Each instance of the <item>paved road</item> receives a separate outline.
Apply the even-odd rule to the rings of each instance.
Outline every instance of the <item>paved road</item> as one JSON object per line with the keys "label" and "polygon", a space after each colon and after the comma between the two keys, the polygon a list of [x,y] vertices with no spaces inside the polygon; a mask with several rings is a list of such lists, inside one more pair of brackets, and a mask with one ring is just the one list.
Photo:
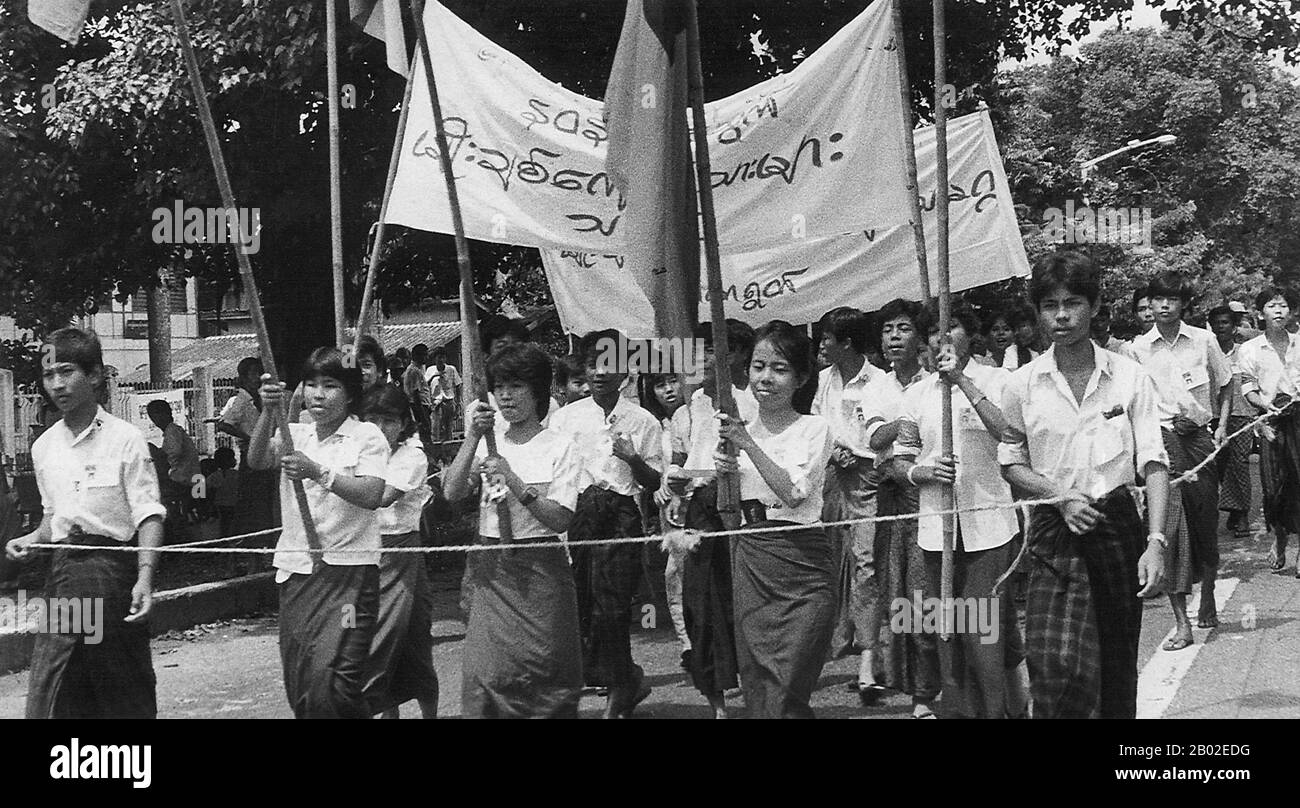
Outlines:
{"label": "paved road", "polygon": [[[1195,630],[1197,645],[1181,652],[1160,652],[1159,645],[1173,623],[1165,600],[1152,600],[1145,605],[1140,657],[1143,668],[1139,698],[1140,715],[1155,718],[1300,718],[1300,581],[1294,577],[1295,547],[1285,576],[1268,572],[1266,558],[1270,539],[1261,535],[1240,541],[1222,534],[1221,626],[1214,630]],[[274,617],[234,621],[155,640],[153,645],[161,718],[290,718],[283,694]],[[670,630],[664,624],[634,634],[634,656],[645,669],[654,692],[636,713],[639,718],[707,718],[710,711],[679,668],[679,650]],[[441,591],[436,626],[435,664],[441,681],[440,716],[460,715],[460,666],[463,629],[455,604],[456,575],[454,569],[435,578]],[[848,658],[826,666],[812,704],[819,716],[829,718],[908,718],[911,706],[904,695],[888,696],[872,709],[863,709],[845,686],[856,674],[856,661]],[[22,717],[27,684],[27,673],[0,677],[0,718]],[[582,717],[598,717],[605,700],[591,695],[582,700]],[[730,700],[733,716],[743,711],[739,698]],[[418,714],[413,703],[404,708],[408,717]]]}

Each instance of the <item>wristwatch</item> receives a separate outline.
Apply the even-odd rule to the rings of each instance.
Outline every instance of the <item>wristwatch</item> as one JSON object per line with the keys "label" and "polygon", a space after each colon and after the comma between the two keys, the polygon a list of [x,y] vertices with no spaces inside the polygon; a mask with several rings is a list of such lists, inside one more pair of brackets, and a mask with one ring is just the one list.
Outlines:
{"label": "wristwatch", "polygon": [[530,486],[518,497],[520,503],[525,506],[528,506],[538,498],[539,492],[534,487]]}
{"label": "wristwatch", "polygon": [[1161,532],[1152,532],[1148,534],[1148,543],[1154,542],[1159,544],[1162,549],[1168,549],[1168,543],[1165,534]]}

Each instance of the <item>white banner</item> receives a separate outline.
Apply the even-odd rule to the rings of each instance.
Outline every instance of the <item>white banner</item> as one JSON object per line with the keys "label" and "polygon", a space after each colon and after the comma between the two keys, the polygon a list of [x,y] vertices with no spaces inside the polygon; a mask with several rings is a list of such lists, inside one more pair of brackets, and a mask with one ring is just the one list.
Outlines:
{"label": "white banner", "polygon": [[[911,225],[890,228],[861,230],[850,235],[822,239],[788,240],[780,247],[722,256],[724,300],[727,315],[755,325],[780,318],[796,324],[814,322],[830,309],[844,305],[872,311],[894,298],[920,299],[920,284]],[[1015,276],[1028,276],[1029,268],[998,149],[987,111],[952,119],[949,123],[950,203],[950,271],[952,290],[966,289]],[[602,328],[616,328],[635,338],[652,338],[654,318],[647,298],[622,266],[617,254],[543,248],[543,263],[564,330],[579,334]],[[937,289],[937,224],[935,211],[936,141],[933,126],[915,131],[919,178],[932,288]],[[699,320],[710,320],[708,301],[702,288]]]}
{"label": "white banner", "polygon": [[[725,252],[747,252],[781,246],[792,238],[813,239],[842,235],[869,227],[886,228],[908,222],[898,73],[889,2],[878,0],[792,71],[706,106],[720,244]],[[467,237],[494,242],[605,253],[622,252],[619,218],[626,202],[603,171],[607,142],[602,103],[571,92],[550,81],[433,1],[425,10],[431,53]],[[423,71],[416,70],[412,106],[386,221],[428,231],[450,233],[452,228]],[[656,103],[653,87],[647,87],[643,103]]]}
{"label": "white banner", "polygon": [[147,412],[147,404],[154,400],[164,400],[170,405],[174,419],[179,426],[188,432],[189,415],[185,400],[184,389],[139,393],[133,393],[128,396],[129,421],[143,433],[146,441],[161,448],[162,442],[162,432],[150,419]]}

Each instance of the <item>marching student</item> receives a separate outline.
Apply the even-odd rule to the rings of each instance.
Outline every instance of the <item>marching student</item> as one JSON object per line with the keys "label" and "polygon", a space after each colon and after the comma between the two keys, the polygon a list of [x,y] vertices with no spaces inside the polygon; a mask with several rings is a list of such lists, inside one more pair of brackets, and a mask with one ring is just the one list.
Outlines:
{"label": "marching student", "polygon": [[[986,627],[993,635],[982,634],[971,624],[957,627],[953,640],[938,643],[942,674],[941,701],[945,718],[998,718],[1023,716],[1028,703],[1017,671],[1024,659],[1014,605],[1008,591],[995,598],[991,593],[998,578],[1012,562],[1011,540],[1018,530],[1011,490],[1001,476],[996,454],[1005,423],[998,404],[1010,372],[971,362],[971,336],[979,333],[979,320],[972,310],[957,305],[951,313],[950,344],[941,346],[937,318],[927,318],[930,344],[936,356],[937,373],[911,386],[904,395],[898,435],[894,448],[894,473],[918,487],[921,513],[942,511],[943,484],[952,484],[955,508],[1002,505],[1006,508],[960,513],[954,521],[953,593],[956,602],[991,603],[988,613],[999,622]],[[924,553],[927,578],[926,597],[939,598],[943,541],[943,517],[921,516],[916,539]],[[942,384],[952,384],[953,456],[942,456]]]}
{"label": "marching student", "polygon": [[[918,513],[919,503],[917,487],[893,471],[892,448],[899,429],[903,397],[908,389],[928,376],[921,362],[925,313],[919,303],[897,299],[885,305],[880,312],[881,343],[893,369],[869,384],[857,413],[864,426],[864,436],[876,456],[876,467],[882,476],[877,495],[879,516],[890,516]],[[862,701],[869,706],[889,687],[912,696],[914,719],[936,719],[931,706],[940,693],[940,664],[935,636],[923,633],[897,634],[888,632],[881,666],[885,682],[877,682],[873,668],[870,685],[856,685]],[[910,597],[927,585],[924,556],[916,540],[917,521],[909,520],[881,522],[876,529],[885,555],[885,581],[879,605],[882,611],[874,619],[878,625],[889,618],[883,612],[886,605]]]}
{"label": "marching student", "polygon": [[810,339],[800,330],[777,320],[758,330],[748,378],[759,409],[751,424],[719,415],[719,436],[734,443],[739,456],[715,452],[716,470],[739,472],[744,525],[753,528],[783,526],[789,530],[732,536],[734,603],[739,676],[749,718],[813,718],[810,699],[828,655],[835,618],[836,555],[824,530],[815,524],[821,520],[824,478],[831,451],[830,425],[824,417],[808,414],[815,391],[814,354]]}
{"label": "marching student", "polygon": [[[1169,493],[1168,460],[1159,424],[1160,398],[1148,373],[1136,362],[1096,347],[1089,338],[1091,318],[1100,304],[1099,272],[1083,254],[1062,251],[1045,257],[1035,265],[1028,292],[1053,345],[1040,357],[1013,374],[1004,391],[1001,410],[1007,424],[997,455],[1006,481],[1032,498],[1065,498],[1060,504],[1033,507],[1025,550],[1033,559],[1026,604],[1026,646],[1034,718],[1088,717],[1133,718],[1136,714],[1138,644],[1143,598],[1159,592],[1163,577],[1165,508]],[[1129,486],[1137,482],[1139,473],[1145,478],[1147,513],[1145,531]]]}
{"label": "marching student", "polygon": [[[424,555],[415,553],[384,553],[379,561],[379,612],[371,650],[372,672],[365,689],[371,712],[387,718],[399,718],[399,705],[415,698],[424,718],[437,717],[439,684],[432,660],[432,593]],[[380,428],[391,452],[386,468],[384,492],[378,517],[383,548],[421,547],[419,525],[423,507],[432,493],[426,482],[429,461],[420,444],[409,403],[401,391],[381,384],[364,394],[360,411],[364,420]]]}
{"label": "marching student", "polygon": [[172,529],[178,532],[181,528],[180,524],[192,515],[194,504],[191,491],[200,472],[200,466],[198,452],[193,441],[182,427],[175,422],[170,403],[161,399],[155,399],[146,404],[146,412],[152,422],[162,433],[162,440],[159,448],[167,460],[167,478],[159,480],[165,505],[175,509],[169,513],[169,519],[175,519]]}
{"label": "marching student", "polygon": [[[684,402],[681,376],[675,372],[641,373],[637,380],[638,399],[642,408],[649,412],[659,420],[662,432],[662,457],[666,461],[672,457],[672,419],[675,412],[683,407]],[[689,653],[691,645],[685,622],[683,599],[683,582],[680,558],[669,552],[664,565],[665,598],[670,619],[682,650],[683,666]],[[642,493],[639,499],[645,531],[649,535],[659,535],[668,526],[661,524],[660,506],[668,501],[657,496],[662,487],[662,480],[660,488]],[[642,552],[650,552],[647,545]]]}
{"label": "marching student", "polygon": [[460,375],[455,366],[447,364],[447,356],[445,348],[439,347],[432,351],[430,364],[426,370],[426,382],[430,389],[433,409],[432,414],[435,440],[441,441],[451,440],[453,420],[461,399],[462,383]]}
{"label": "marching student", "polygon": [[432,399],[429,384],[426,380],[425,367],[428,360],[428,349],[426,344],[418,343],[411,348],[411,361],[404,371],[402,379],[402,389],[411,403],[413,417],[417,426],[417,430],[426,452],[430,452],[434,450],[431,428]]}
{"label": "marching student", "polygon": [[152,607],[157,553],[150,551],[162,544],[164,508],[160,499],[159,485],[143,436],[137,428],[105,411],[97,402],[105,381],[101,344],[94,332],[65,327],[49,335],[54,362],[43,370],[43,387],[63,417],[33,443],[31,452],[44,513],[36,531],[7,542],[6,553],[11,560],[26,561],[33,556],[32,543],[58,543],[112,547],[138,542],[143,552],[59,549],[52,552],[46,595],[48,604],[60,599],[102,598],[102,638],[82,631],[86,627],[65,625],[36,634],[26,707],[26,718],[156,718],[157,706],[147,620]]}
{"label": "marching student", "polygon": [[[725,537],[699,537],[696,545],[683,549],[668,541],[670,554],[677,557],[682,568],[684,617],[691,649],[684,659],[693,684],[708,701],[716,719],[726,719],[725,692],[738,686],[730,541]],[[669,514],[685,500],[685,528],[714,532],[725,528],[717,508],[717,486],[714,453],[719,443],[716,362],[710,323],[697,325],[694,338],[704,345],[700,387],[693,392],[689,404],[678,409],[672,420],[673,463],[665,475],[658,499],[671,502]],[[742,321],[726,320],[732,394],[741,420],[750,424],[757,416],[758,404],[749,388],[735,385],[747,379],[746,371],[754,345],[754,330]]]}
{"label": "marching student", "polygon": [[569,354],[556,361],[555,380],[556,394],[563,407],[590,395],[590,390],[587,384],[585,362],[579,354]]}
{"label": "marching student", "polygon": [[[1250,457],[1255,439],[1251,431],[1232,438],[1216,460],[1220,486],[1218,508],[1228,514],[1227,527],[1238,538],[1249,538],[1252,534],[1249,515],[1252,498]],[[1227,304],[1210,310],[1207,318],[1210,329],[1233,371],[1230,414],[1227,423],[1227,435],[1234,435],[1245,427],[1255,416],[1255,410],[1244,398],[1241,384],[1239,362],[1241,343],[1236,338],[1236,330],[1242,316]]]}
{"label": "marching student", "polygon": [[[1287,329],[1300,305],[1300,299],[1290,290],[1275,286],[1257,295],[1256,308],[1263,314],[1265,332],[1241,345],[1238,357],[1242,394],[1259,414],[1272,413],[1275,417],[1260,427],[1260,473],[1266,525],[1274,532],[1275,542],[1270,554],[1271,571],[1280,572],[1285,568],[1288,533],[1300,533],[1300,416],[1292,404],[1300,392],[1300,337]],[[1300,577],[1299,561],[1296,575]]]}
{"label": "marching student", "polygon": [[658,489],[663,466],[661,428],[655,417],[619,392],[627,374],[618,365],[619,358],[626,355],[626,338],[613,329],[586,334],[581,345],[592,395],[561,408],[552,415],[549,428],[571,436],[577,444],[586,478],[568,531],[584,646],[584,668],[588,683],[609,688],[605,718],[627,718],[650,691],[641,668],[632,660],[630,632],[632,602],[639,570],[639,547],[633,544],[585,546],[585,541],[644,535],[635,499],[641,491]]}
{"label": "marching student", "polygon": [[[1184,322],[1183,315],[1193,296],[1188,280],[1176,272],[1164,272],[1153,279],[1146,289],[1157,326],[1133,340],[1131,351],[1149,373],[1161,396],[1161,427],[1173,479],[1206,460],[1225,439],[1231,410],[1232,370],[1212,333]],[[1207,628],[1219,625],[1213,591],[1219,563],[1218,539],[1218,468],[1212,463],[1191,479],[1182,480],[1168,506],[1165,588],[1175,617],[1176,634],[1161,646],[1166,651],[1182,650],[1194,643],[1185,601],[1194,582],[1201,581],[1198,627]]]}
{"label": "marching student", "polygon": [[[275,488],[276,472],[272,470],[259,471],[249,466],[249,440],[263,407],[258,390],[264,370],[261,360],[255,357],[246,357],[237,364],[238,387],[235,393],[224,405],[216,429],[235,438],[240,451],[238,502],[232,535],[262,531],[277,525]],[[258,567],[261,559],[255,556],[253,561],[244,562],[250,567]],[[249,547],[256,543],[258,539],[248,539]]]}
{"label": "marching student", "polygon": [[[284,385],[265,376],[260,391],[264,406],[250,441],[250,464],[257,469],[281,467],[280,501],[284,524],[274,557],[280,604],[280,645],[287,698],[296,718],[370,718],[365,695],[371,645],[379,606],[380,529],[377,513],[384,495],[389,446],[380,428],[355,417],[362,395],[361,370],[345,366],[343,353],[333,347],[315,349],[304,365],[305,402],[313,424],[289,423],[295,452],[284,455],[274,414],[287,398]],[[291,481],[302,481],[324,554],[317,558],[307,552],[307,536]]]}
{"label": "marching student", "polygon": [[1155,325],[1155,316],[1151,304],[1148,287],[1136,288],[1132,296],[1131,308],[1138,325],[1140,334],[1147,334]]}
{"label": "marching student", "polygon": [[[583,679],[577,595],[565,550],[558,536],[570,527],[579,493],[583,462],[571,437],[541,425],[551,387],[551,360],[537,346],[522,344],[501,348],[487,362],[487,377],[506,427],[504,431],[494,426],[495,414],[491,406],[475,400],[466,419],[466,439],[445,474],[447,498],[456,501],[480,489],[479,528],[482,544],[500,544],[497,506],[502,499],[508,504],[514,540],[547,546],[473,552],[468,554],[469,619],[464,648],[462,705],[465,718],[577,718]],[[496,429],[498,455],[489,458],[481,438]]]}
{"label": "marching student", "polygon": [[[820,373],[810,413],[824,417],[830,425],[833,445],[826,475],[822,519],[829,522],[877,516],[875,454],[869,447],[857,412],[868,384],[885,373],[867,362],[865,355],[869,317],[859,310],[843,307],[826,313],[818,357],[828,364]],[[873,522],[826,528],[839,559],[839,570],[836,630],[832,640],[831,659],[859,653],[858,691],[867,702],[875,695],[873,666],[879,641],[882,592],[880,586],[888,556],[883,547],[877,552],[878,535]]]}

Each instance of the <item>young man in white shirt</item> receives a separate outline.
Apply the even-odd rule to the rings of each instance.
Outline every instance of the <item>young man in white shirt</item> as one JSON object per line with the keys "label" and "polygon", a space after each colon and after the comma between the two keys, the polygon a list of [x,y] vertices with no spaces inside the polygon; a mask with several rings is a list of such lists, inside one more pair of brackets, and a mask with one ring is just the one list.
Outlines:
{"label": "young man in white shirt", "polygon": [[[1243,396],[1258,414],[1272,413],[1274,418],[1260,426],[1260,473],[1266,525],[1275,533],[1275,542],[1270,555],[1270,567],[1274,573],[1285,569],[1288,533],[1300,533],[1300,419],[1292,402],[1300,395],[1300,337],[1289,331],[1295,312],[1300,309],[1300,298],[1288,289],[1274,286],[1258,294],[1256,305],[1264,317],[1265,332],[1242,345],[1237,356]],[[1300,562],[1296,575],[1300,578]]]}
{"label": "young man in white shirt", "polygon": [[630,636],[631,608],[640,566],[640,546],[635,544],[583,546],[585,541],[644,535],[636,498],[641,491],[658,489],[663,466],[662,428],[653,415],[619,393],[627,374],[618,361],[628,355],[625,337],[613,330],[589,333],[581,343],[591,395],[554,412],[548,427],[575,438],[587,476],[568,533],[576,583],[587,682],[609,688],[605,718],[626,718],[649,693],[642,669],[632,661]]}
{"label": "young man in white shirt", "polygon": [[[875,471],[875,454],[868,446],[862,421],[856,415],[870,382],[886,374],[866,361],[868,318],[864,312],[844,306],[825,315],[818,359],[827,366],[820,372],[811,414],[824,416],[830,424],[833,446],[824,485],[823,520],[828,522],[876,517],[876,490],[880,477]],[[859,693],[865,703],[875,703],[883,688],[875,684],[872,669],[880,632],[878,600],[882,597],[880,586],[884,571],[876,566],[887,558],[886,548],[876,549],[877,536],[873,522],[826,528],[839,558],[837,617],[831,651],[832,659],[855,653],[860,654]]]}
{"label": "young man in white shirt", "polygon": [[[137,541],[142,548],[156,548],[162,543],[164,510],[154,469],[143,435],[132,425],[106,412],[97,402],[105,380],[100,343],[95,333],[66,327],[49,335],[54,361],[43,369],[43,386],[64,417],[33,443],[32,456],[45,515],[36,531],[7,543],[7,557],[25,562],[36,552],[29,547],[38,542],[117,547]],[[157,708],[146,618],[151,610],[157,553],[62,549],[53,551],[47,586],[47,604],[70,603],[81,609],[55,609],[49,616],[51,625],[36,635],[27,702],[27,718],[156,718]]]}
{"label": "young man in white shirt", "polygon": [[[1161,426],[1173,479],[1204,461],[1226,437],[1231,409],[1232,369],[1212,333],[1183,322],[1183,315],[1192,300],[1192,288],[1183,275],[1166,271],[1152,279],[1147,289],[1157,327],[1133,339],[1132,354],[1150,373],[1163,400]],[[1164,584],[1175,618],[1176,634],[1161,646],[1168,651],[1182,650],[1194,642],[1185,602],[1194,582],[1201,581],[1198,627],[1210,628],[1218,625],[1214,588],[1219,562],[1218,539],[1218,466],[1211,464],[1199,471],[1196,478],[1181,481],[1169,509],[1167,565]]]}
{"label": "young man in white shirt", "polygon": [[[857,410],[868,446],[875,454],[875,467],[881,477],[877,491],[878,514],[885,517],[916,513],[919,507],[917,486],[894,472],[892,447],[897,436],[905,391],[928,376],[920,361],[923,345],[922,328],[925,317],[921,304],[897,298],[884,306],[879,313],[882,349],[893,370],[870,380]],[[861,661],[857,688],[865,703],[869,702],[887,686],[912,696],[914,719],[935,719],[931,705],[940,693],[940,663],[935,635],[924,633],[896,634],[888,633],[882,663]],[[876,626],[889,619],[884,610],[897,597],[909,597],[925,584],[924,557],[916,542],[916,520],[882,522],[876,527],[877,545],[882,551],[875,560],[877,570],[885,570],[886,590],[877,603]],[[875,670],[883,667],[884,683],[876,683]],[[871,684],[863,687],[868,670]],[[865,650],[864,657],[875,653]]]}
{"label": "young man in white shirt", "polygon": [[[1004,480],[1032,498],[1064,498],[1059,504],[1033,507],[1025,550],[1033,558],[1026,603],[1026,648],[1034,718],[1080,717],[1132,718],[1136,715],[1138,644],[1144,598],[1159,593],[1163,577],[1165,509],[1169,494],[1168,459],[1160,432],[1160,398],[1148,373],[1136,362],[1097,348],[1089,338],[1090,321],[1100,304],[1100,273],[1083,254],[1063,250],[1039,260],[1033,271],[1029,295],[1053,344],[1044,354],[1013,374],[1004,391],[1001,410],[1007,426],[997,453]],[[1145,479],[1147,512],[1145,531],[1129,488],[1141,475]]]}
{"label": "young man in white shirt", "polygon": [[452,426],[460,399],[462,382],[461,377],[455,366],[446,364],[446,348],[438,347],[431,353],[431,363],[424,373],[432,400],[432,426],[433,436],[436,441],[451,440]]}

